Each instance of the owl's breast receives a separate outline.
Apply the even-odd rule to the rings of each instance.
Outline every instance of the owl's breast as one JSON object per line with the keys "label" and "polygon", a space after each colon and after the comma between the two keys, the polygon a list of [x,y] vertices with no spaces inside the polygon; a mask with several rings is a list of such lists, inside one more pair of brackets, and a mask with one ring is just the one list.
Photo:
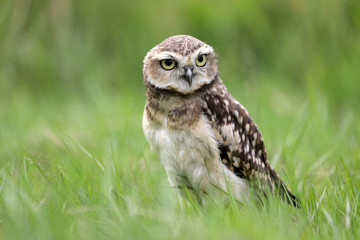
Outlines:
{"label": "owl's breast", "polygon": [[176,107],[170,110],[169,111],[166,117],[166,121],[167,125],[168,128],[179,129],[187,129],[195,126],[198,124],[202,124],[200,123],[199,123],[201,115],[200,116],[201,109],[196,106],[189,106],[186,104],[183,105],[178,107]]}
{"label": "owl's breast", "polygon": [[174,99],[166,101],[161,102],[157,102],[151,101],[146,104],[144,113],[151,124],[156,125],[160,127],[176,129],[180,130],[183,129],[187,129],[190,127],[196,126],[200,120],[201,114],[201,108],[196,101],[185,101],[174,98]]}
{"label": "owl's breast", "polygon": [[145,108],[143,119],[143,129],[146,137],[151,146],[157,153],[168,172],[181,175],[194,170],[198,164],[204,164],[204,160],[209,161],[210,166],[212,161],[218,161],[218,150],[213,131],[206,117],[200,112],[191,111],[187,108],[174,108],[161,118],[154,119],[148,115],[148,112]]}

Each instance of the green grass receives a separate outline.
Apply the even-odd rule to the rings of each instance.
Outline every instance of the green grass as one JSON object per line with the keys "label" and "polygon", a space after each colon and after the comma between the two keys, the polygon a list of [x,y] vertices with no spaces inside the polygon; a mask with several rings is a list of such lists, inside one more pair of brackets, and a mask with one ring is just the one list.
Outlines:
{"label": "green grass", "polygon": [[[0,239],[7,239],[239,239],[358,239],[360,235],[360,141],[360,103],[359,78],[360,47],[358,4],[354,1],[330,1],[321,5],[321,1],[275,1],[271,4],[267,1],[225,4],[221,1],[214,5],[203,7],[208,1],[172,3],[158,0],[157,9],[154,4],[116,1],[69,1],[50,2],[44,1],[0,1],[0,139]],[[195,201],[184,201],[178,198],[176,190],[169,186],[165,172],[157,156],[151,152],[142,132],[141,123],[146,91],[142,85],[142,60],[148,50],[164,38],[177,33],[192,34],[214,46],[219,56],[220,74],[230,91],[248,110],[263,133],[270,161],[302,202],[302,209],[295,209],[276,198],[270,198],[263,206],[251,202],[227,206],[211,203],[206,207],[199,206]],[[218,18],[218,11],[226,14]]]}
{"label": "green grass", "polygon": [[[283,116],[275,111],[277,105],[263,104],[257,114],[260,128],[264,131],[270,157],[276,168],[291,186],[303,203],[302,210],[294,209],[277,199],[271,199],[262,207],[249,203],[237,208],[211,205],[205,208],[193,201],[180,203],[175,190],[169,187],[165,173],[157,157],[151,153],[142,133],[141,120],[144,98],[143,93],[135,93],[136,96],[108,95],[101,88],[90,84],[86,95],[81,99],[75,97],[54,103],[35,101],[22,92],[8,100],[7,106],[1,105],[5,115],[2,119],[1,140],[1,213],[0,234],[3,239],[32,238],[89,239],[125,237],[130,238],[190,238],[210,238],[231,237],[260,239],[267,235],[277,239],[300,238],[357,238],[359,234],[359,150],[356,145],[356,136],[359,132],[357,120],[349,111],[340,121],[338,127],[334,127],[336,121],[324,102],[312,102],[308,100],[300,104],[301,111],[294,109]],[[247,106],[250,111],[261,102],[261,91],[252,96],[255,100]],[[264,87],[269,95],[282,90],[277,87]],[[293,94],[281,92],[290,100]],[[263,118],[272,120],[264,123]]]}

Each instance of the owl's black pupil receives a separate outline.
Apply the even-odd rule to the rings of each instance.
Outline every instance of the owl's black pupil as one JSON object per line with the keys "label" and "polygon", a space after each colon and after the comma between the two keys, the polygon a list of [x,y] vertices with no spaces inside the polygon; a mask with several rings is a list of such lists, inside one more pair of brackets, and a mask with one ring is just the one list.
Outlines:
{"label": "owl's black pupil", "polygon": [[198,59],[199,62],[202,62],[203,60],[203,56],[199,56]]}
{"label": "owl's black pupil", "polygon": [[165,65],[167,66],[171,66],[172,64],[172,60],[168,59],[165,60]]}

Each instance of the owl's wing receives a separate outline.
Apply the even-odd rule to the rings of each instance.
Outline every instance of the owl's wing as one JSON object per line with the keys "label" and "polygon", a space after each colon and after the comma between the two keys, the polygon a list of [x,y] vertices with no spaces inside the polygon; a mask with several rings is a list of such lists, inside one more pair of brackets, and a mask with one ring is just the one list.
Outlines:
{"label": "owl's wing", "polygon": [[268,184],[271,191],[278,190],[281,196],[294,206],[299,206],[298,201],[296,197],[284,183],[276,172],[271,166],[267,158],[263,137],[261,133],[245,108],[229,94],[225,86],[222,84],[215,87],[212,91],[208,91],[203,97],[205,103],[202,110],[210,122],[215,133],[219,146],[220,158],[224,165],[238,176],[246,179],[262,188]]}

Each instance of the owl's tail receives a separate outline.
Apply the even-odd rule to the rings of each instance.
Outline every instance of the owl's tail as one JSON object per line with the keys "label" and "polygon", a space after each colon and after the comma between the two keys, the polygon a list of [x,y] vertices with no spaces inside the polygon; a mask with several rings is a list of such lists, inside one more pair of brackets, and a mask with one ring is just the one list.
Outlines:
{"label": "owl's tail", "polygon": [[282,199],[292,205],[297,208],[301,208],[301,201],[293,194],[288,186],[283,182],[278,174],[271,168],[270,170],[270,174],[272,179],[274,182],[275,192],[276,192],[280,195]]}
{"label": "owl's tail", "polygon": [[301,208],[301,203],[300,201],[291,191],[281,179],[280,178],[277,184],[275,181],[275,186],[281,197],[290,204],[297,208]]}

